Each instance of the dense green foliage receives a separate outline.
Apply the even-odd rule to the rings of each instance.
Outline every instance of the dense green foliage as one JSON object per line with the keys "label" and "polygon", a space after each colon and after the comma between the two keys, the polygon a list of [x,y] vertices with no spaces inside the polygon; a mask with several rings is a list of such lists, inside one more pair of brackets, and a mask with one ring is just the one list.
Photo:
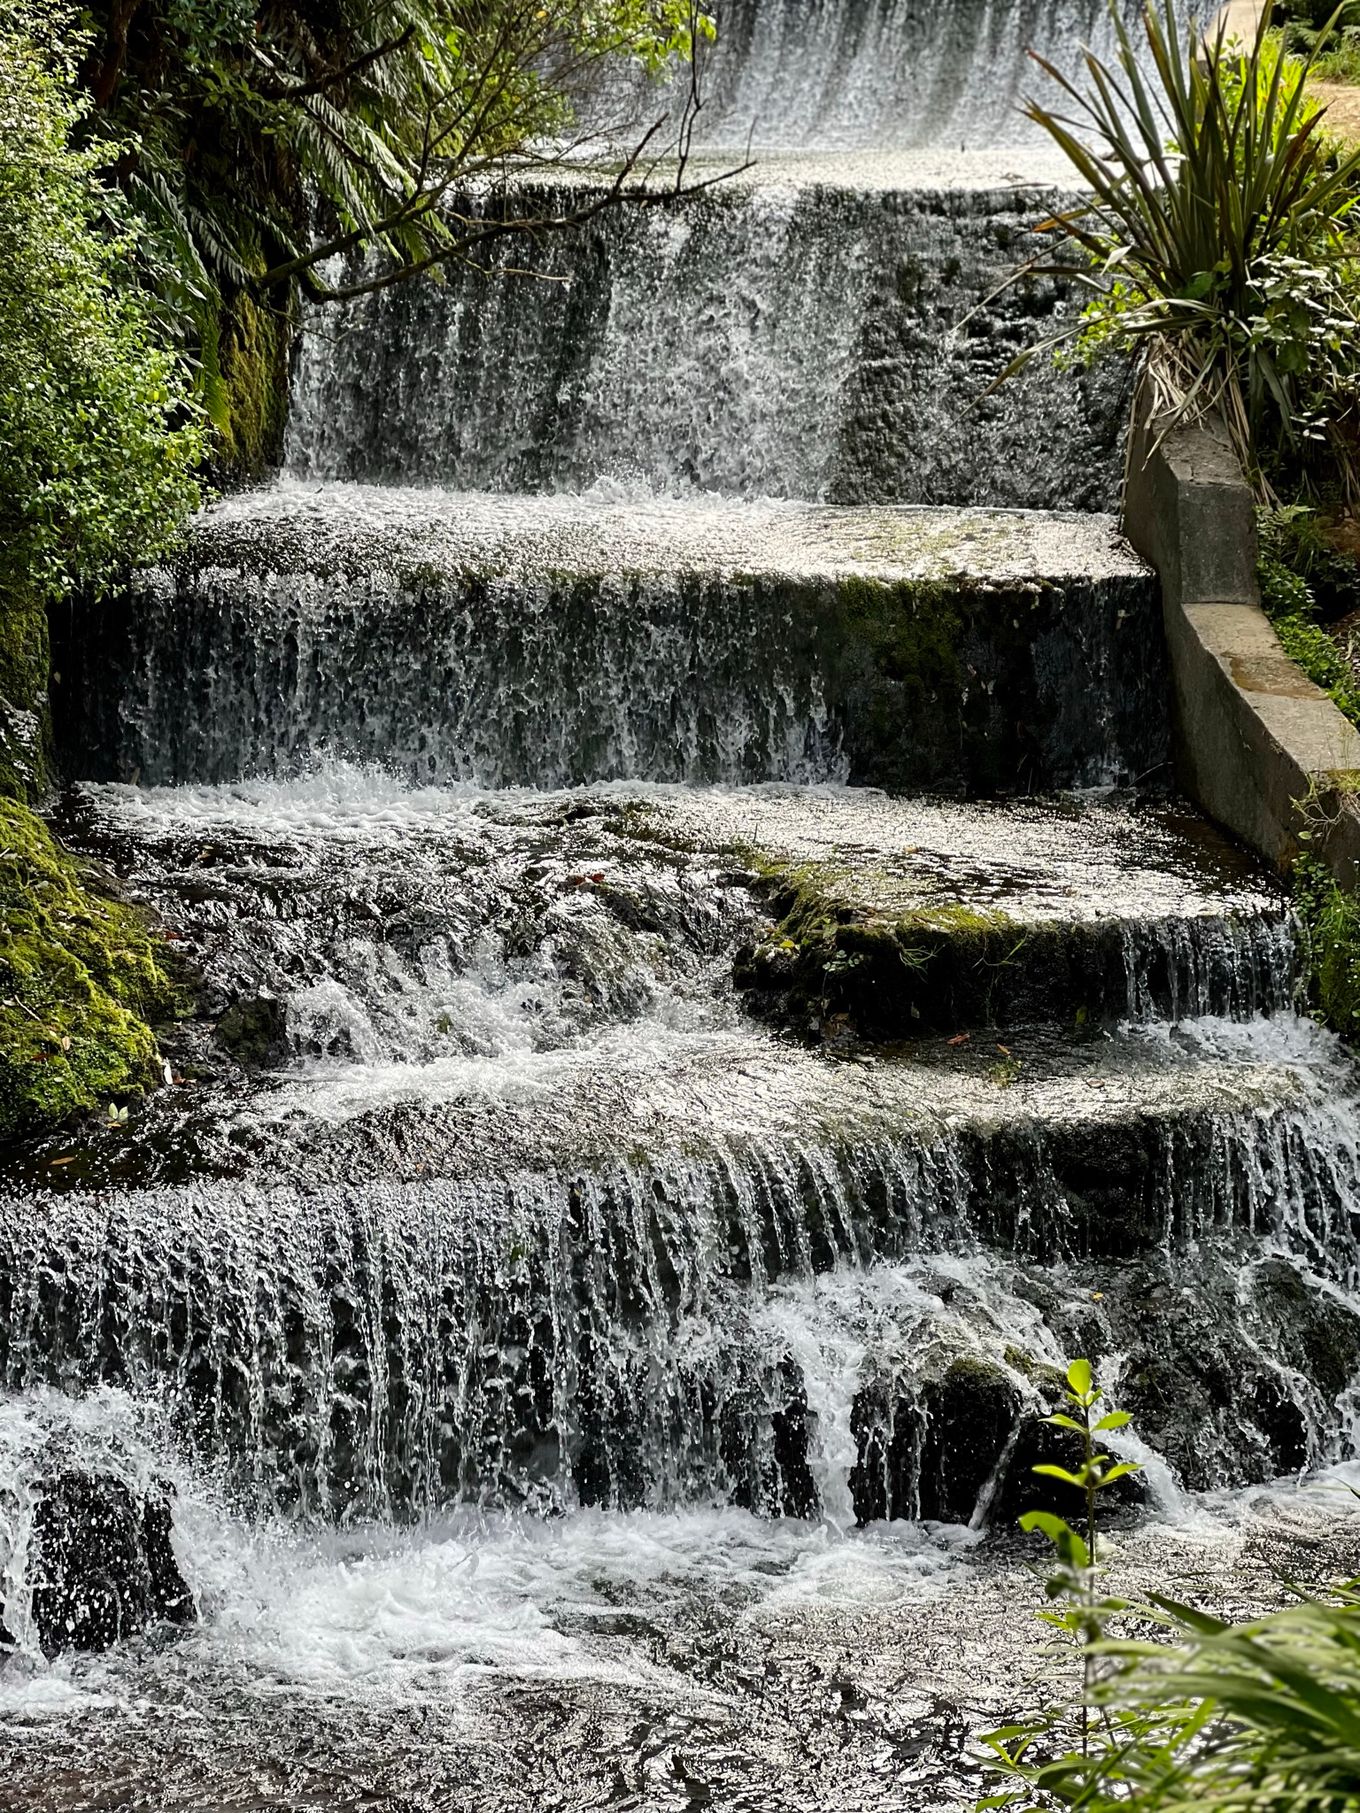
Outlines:
{"label": "dense green foliage", "polygon": [[315,299],[380,285],[475,255],[493,236],[570,224],[575,215],[522,217],[504,177],[563,161],[581,134],[581,110],[609,66],[624,62],[655,72],[712,32],[712,21],[687,0],[333,0],[104,0],[89,10],[96,28],[87,77],[118,180],[147,229],[139,249],[170,324],[188,340],[202,365],[204,398],[219,429],[230,435],[232,333],[238,296],[286,318],[294,283]]}
{"label": "dense green foliage", "polygon": [[1165,1598],[1140,1610],[1140,1622],[1161,1626],[1161,1642],[1100,1640],[1093,1656],[1103,1672],[1091,1690],[1092,1723],[1090,1744],[1039,1761],[1032,1747],[1053,1734],[1050,1726],[998,1738],[1011,1747],[1013,1787],[989,1800],[988,1806],[1033,1809],[1079,1808],[1104,1813],[1132,1806],[1156,1813],[1349,1813],[1360,1804],[1360,1590],[1346,1586],[1321,1599],[1306,1599],[1246,1624],[1228,1624]]}
{"label": "dense green foliage", "polygon": [[1076,336],[1088,349],[1112,342],[1144,353],[1157,407],[1183,419],[1209,409],[1224,415],[1245,466],[1265,493],[1309,482],[1360,494],[1360,271],[1351,216],[1360,188],[1360,154],[1343,153],[1328,139],[1305,89],[1313,60],[1329,42],[1323,31],[1306,59],[1282,56],[1265,12],[1255,39],[1245,48],[1227,40],[1225,19],[1205,45],[1195,13],[1171,0],[1151,0],[1142,24],[1155,75],[1149,80],[1120,5],[1111,1],[1120,47],[1114,68],[1087,52],[1083,87],[1046,62],[1042,64],[1072,105],[1066,113],[1033,103],[1028,112],[1067,153],[1093,198],[1050,225],[1088,254],[1093,299]]}
{"label": "dense green foliage", "polygon": [[195,417],[187,405],[187,381],[175,358],[158,344],[152,309],[144,294],[125,280],[133,235],[104,229],[115,207],[96,175],[99,153],[73,147],[83,114],[74,67],[69,15],[61,8],[0,0],[0,593],[14,587],[52,597],[73,584],[96,585],[124,560],[158,553],[199,498],[194,473],[204,448]]}
{"label": "dense green foliage", "polygon": [[[1080,1531],[1050,1512],[1030,1513],[1021,1523],[1053,1544],[1057,1565],[1045,1588],[1051,1608],[1040,1615],[1077,1644],[1082,1672],[1078,1702],[988,1735],[989,1765],[1003,1784],[979,1808],[1045,1813],[1068,1808],[1104,1813],[1132,1807],[1155,1813],[1348,1813],[1360,1806],[1360,1591],[1353,1583],[1319,1599],[1303,1599],[1249,1623],[1231,1624],[1161,1596],[1139,1607],[1103,1594],[1097,1562],[1096,1502],[1119,1468],[1093,1450],[1097,1435],[1127,1425],[1125,1413],[1097,1416],[1100,1395],[1087,1362],[1078,1359],[1068,1371],[1067,1411],[1051,1419],[1077,1436],[1082,1453],[1072,1470],[1051,1466],[1033,1469],[1081,1492],[1085,1513]],[[1112,1636],[1130,1618],[1155,1639]]]}
{"label": "dense green foliage", "polygon": [[1332,547],[1320,531],[1315,512],[1301,505],[1259,513],[1260,543],[1258,570],[1263,606],[1274,625],[1285,651],[1312,681],[1326,691],[1344,715],[1360,727],[1360,678],[1325,623],[1360,611],[1360,563]]}
{"label": "dense green foliage", "polygon": [[1360,899],[1343,891],[1322,861],[1308,853],[1295,863],[1293,874],[1296,903],[1303,931],[1307,983],[1311,1005],[1326,1024],[1353,1039],[1360,1031]]}
{"label": "dense green foliage", "polygon": [[[1277,0],[1273,15],[1275,24],[1282,29],[1287,50],[1302,56],[1317,51],[1315,73],[1320,80],[1360,83],[1360,0],[1311,0],[1287,0],[1283,5]],[[1318,40],[1322,33],[1328,33],[1327,39],[1320,47]]]}

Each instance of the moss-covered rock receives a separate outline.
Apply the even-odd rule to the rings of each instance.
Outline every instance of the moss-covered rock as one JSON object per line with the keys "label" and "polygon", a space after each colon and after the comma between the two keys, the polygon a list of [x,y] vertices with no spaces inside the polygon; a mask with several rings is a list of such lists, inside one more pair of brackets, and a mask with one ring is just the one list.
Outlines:
{"label": "moss-covered rock", "polygon": [[269,1069],[277,1067],[285,1060],[287,1052],[287,1018],[285,1004],[277,998],[261,995],[235,1001],[219,1021],[215,1031],[216,1040],[239,1064],[250,1069]]}
{"label": "moss-covered rock", "polygon": [[875,911],[855,899],[856,879],[823,864],[784,864],[754,852],[751,858],[768,883],[778,923],[769,939],[738,954],[735,983],[755,999],[764,990],[795,1023],[830,1036],[841,1027],[869,1037],[901,1038],[916,1031],[976,1023],[996,1017],[990,1010],[1004,971],[1016,963],[1031,935],[1003,912],[938,901],[893,914]]}
{"label": "moss-covered rock", "polygon": [[152,1027],[187,1009],[184,992],[167,973],[159,940],[139,910],[110,896],[93,871],[62,851],[40,818],[18,800],[0,800],[0,1139],[13,1138],[138,1093],[155,1081],[160,1061]]}
{"label": "moss-covered rock", "polygon": [[213,412],[219,438],[218,475],[227,484],[252,483],[264,477],[280,463],[288,400],[288,371],[293,329],[292,309],[284,295],[275,307],[263,306],[243,293],[235,297],[224,311],[219,342],[218,405]]}
{"label": "moss-covered rock", "polygon": [[8,578],[0,571],[0,797],[23,800],[35,796],[47,783],[50,767],[49,646],[46,610],[36,591]]}
{"label": "moss-covered rock", "polygon": [[973,1027],[1020,1024],[1033,1018],[1094,1026],[1127,1010],[1127,977],[1122,925],[1116,920],[1023,920],[993,905],[976,906],[932,892],[915,903],[902,901],[901,878],[876,874],[871,864],[843,869],[826,862],[792,862],[749,847],[741,853],[763,882],[775,924],[767,936],[737,953],[733,979],[752,1010],[831,1040],[843,1033],[888,1041]]}

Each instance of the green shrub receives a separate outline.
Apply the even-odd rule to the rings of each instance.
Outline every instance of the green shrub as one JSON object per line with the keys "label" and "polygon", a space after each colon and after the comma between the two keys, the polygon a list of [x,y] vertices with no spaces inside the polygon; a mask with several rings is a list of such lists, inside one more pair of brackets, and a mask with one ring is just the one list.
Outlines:
{"label": "green shrub", "polygon": [[194,474],[204,448],[186,373],[163,346],[152,303],[127,277],[135,236],[104,230],[117,205],[97,177],[98,153],[74,148],[86,111],[78,96],[76,60],[83,46],[65,5],[0,0],[0,586],[52,598],[71,585],[96,585],[129,558],[153,556],[167,545],[200,497]]}
{"label": "green shrub", "polygon": [[[287,310],[295,282],[317,300],[354,281],[376,285],[482,253],[494,223],[494,183],[514,171],[558,162],[580,135],[577,112],[598,85],[601,64],[630,61],[655,72],[714,33],[712,17],[688,0],[335,0],[140,0],[129,32],[125,0],[97,0],[88,13],[95,29],[89,76],[99,129],[119,147],[118,178],[147,227],[142,249],[146,271],[203,359],[205,400],[218,426],[228,424],[229,399],[219,372],[219,341],[239,294],[266,308]],[[362,263],[362,277],[336,278],[332,258]],[[483,192],[487,208],[454,199],[466,184]],[[549,204],[520,227],[555,224]]]}
{"label": "green shrub", "polygon": [[1319,80],[1351,85],[1360,84],[1360,25],[1338,33],[1331,45],[1320,50],[1316,58],[1314,73]]}
{"label": "green shrub", "polygon": [[[1317,52],[1314,73],[1319,79],[1347,83],[1360,82],[1360,0],[1346,0],[1339,7],[1335,0],[1288,0],[1274,7],[1273,22],[1281,28],[1284,46],[1292,54],[1305,56]],[[1319,39],[1331,27],[1331,37],[1320,45]]]}
{"label": "green shrub", "polygon": [[1360,565],[1352,556],[1338,552],[1320,532],[1315,511],[1298,506],[1258,513],[1260,550],[1257,568],[1263,607],[1273,623],[1285,651],[1310,680],[1327,692],[1343,714],[1360,727],[1360,679],[1335,637],[1319,622],[1319,617],[1335,618],[1360,609]]}
{"label": "green shrub", "polygon": [[[1099,1495],[1120,1469],[1092,1451],[1096,1431],[1117,1430],[1129,1422],[1123,1412],[1097,1418],[1099,1394],[1088,1363],[1079,1359],[1068,1371],[1067,1413],[1051,1419],[1082,1439],[1082,1458],[1073,1471],[1051,1466],[1033,1469],[1082,1492],[1086,1509],[1081,1531],[1053,1513],[1033,1512],[1020,1521],[1052,1542],[1056,1565],[1044,1588],[1050,1608],[1039,1615],[1073,1641],[1081,1663],[1079,1695],[1035,1718],[987,1734],[985,1764],[1003,1785],[977,1804],[983,1809],[1036,1813],[1068,1808],[1113,1813],[1356,1813],[1360,1797],[1360,1582],[1340,1587],[1322,1599],[1303,1599],[1252,1622],[1231,1624],[1159,1595],[1139,1607],[1102,1594],[1096,1548],[1096,1506]],[[1159,1632],[1156,1642],[1110,1635],[1128,1619]]]}
{"label": "green shrub", "polygon": [[1340,1033],[1353,1037],[1360,1032],[1360,898],[1343,890],[1321,860],[1307,854],[1295,863],[1293,875],[1296,905],[1303,930],[1307,986],[1311,1002],[1325,1023]]}
{"label": "green shrub", "polygon": [[[1161,1626],[1162,1642],[1102,1641],[1094,1647],[1103,1676],[1091,1690],[1095,1719],[1088,1747],[1031,1761],[1036,1746],[1055,1734],[1050,1727],[1027,1728],[1028,1746],[1008,1773],[1014,1784],[981,1805],[1031,1809],[1084,1808],[1096,1813],[1132,1808],[1151,1813],[1351,1813],[1360,1805],[1360,1592],[1348,1585],[1321,1599],[1306,1599],[1249,1623],[1229,1624],[1162,1597],[1140,1610],[1142,1622]],[[1023,1739],[1006,1737],[1013,1759]]]}
{"label": "green shrub", "polygon": [[1343,29],[1360,25],[1360,0],[1276,0],[1271,17],[1271,24],[1281,24],[1290,29],[1319,32],[1332,23]]}

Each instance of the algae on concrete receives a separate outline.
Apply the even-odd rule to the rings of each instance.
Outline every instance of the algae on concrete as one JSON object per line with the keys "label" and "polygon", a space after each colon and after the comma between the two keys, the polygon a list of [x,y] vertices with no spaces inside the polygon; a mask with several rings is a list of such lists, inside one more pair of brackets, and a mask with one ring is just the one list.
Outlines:
{"label": "algae on concrete", "polygon": [[46,609],[36,590],[7,580],[0,574],[0,797],[27,801],[42,791],[50,777],[49,647]]}
{"label": "algae on concrete", "polygon": [[[735,971],[736,986],[751,993],[774,992],[794,1019],[827,1036],[842,1028],[873,1037],[904,1037],[922,1029],[959,1024],[961,1015],[986,1017],[992,978],[1015,959],[1034,933],[1000,910],[935,899],[889,911],[875,910],[873,873],[836,868],[835,864],[788,862],[753,849],[746,856],[767,886],[778,923],[769,938],[739,956]],[[900,889],[900,883],[887,885],[888,896]]]}
{"label": "algae on concrete", "polygon": [[293,311],[285,298],[274,308],[262,305],[240,292],[223,311],[218,347],[220,407],[214,411],[217,440],[213,465],[218,477],[228,488],[265,480],[280,464],[288,405],[288,372],[293,336]]}

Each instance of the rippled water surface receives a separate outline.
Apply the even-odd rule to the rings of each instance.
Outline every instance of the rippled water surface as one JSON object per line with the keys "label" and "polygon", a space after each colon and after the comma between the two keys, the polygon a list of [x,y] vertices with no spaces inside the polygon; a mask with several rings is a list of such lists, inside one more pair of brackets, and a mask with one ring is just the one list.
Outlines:
{"label": "rippled water surface", "polygon": [[[34,1671],[12,1663],[0,1680],[0,1807],[31,1813],[92,1808],[260,1808],[500,1809],[593,1807],[894,1810],[970,1804],[981,1778],[963,1759],[982,1728],[1045,1701],[1072,1665],[1045,1647],[1028,1556],[1012,1543],[985,1544],[961,1526],[877,1525],[848,1534],[822,1523],[768,1523],[729,1509],[666,1516],[581,1514],[551,1523],[452,1517],[411,1533],[357,1530],[322,1538],[238,1526],[211,1496],[184,1482],[177,1529],[205,1620],[178,1643]],[[1217,1610],[1242,1611],[1279,1602],[1281,1574],[1312,1584],[1360,1564],[1360,1533],[1337,1478],[1227,1498],[1173,1499],[1153,1522],[1111,1533],[1107,1556],[1119,1591],[1171,1590]]]}

